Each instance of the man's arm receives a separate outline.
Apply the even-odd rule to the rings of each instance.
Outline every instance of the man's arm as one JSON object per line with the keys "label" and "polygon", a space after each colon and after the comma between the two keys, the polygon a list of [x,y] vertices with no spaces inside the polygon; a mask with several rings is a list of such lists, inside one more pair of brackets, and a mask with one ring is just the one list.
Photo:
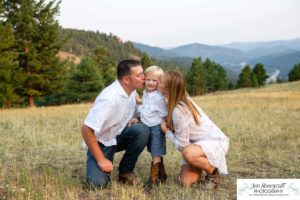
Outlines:
{"label": "man's arm", "polygon": [[82,132],[82,136],[89,150],[97,162],[98,166],[100,167],[102,171],[107,172],[112,172],[113,170],[113,166],[112,162],[105,157],[102,151],[99,147],[97,139],[94,133],[93,129],[92,129],[85,125],[82,125],[81,132]]}

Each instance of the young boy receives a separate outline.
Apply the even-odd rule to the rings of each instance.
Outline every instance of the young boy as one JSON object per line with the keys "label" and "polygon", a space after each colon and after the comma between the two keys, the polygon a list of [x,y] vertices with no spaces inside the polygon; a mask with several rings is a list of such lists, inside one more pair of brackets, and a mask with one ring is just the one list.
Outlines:
{"label": "young boy", "polygon": [[158,80],[163,73],[163,71],[160,67],[156,66],[150,66],[144,71],[145,77],[145,89],[143,92],[143,97],[141,101],[137,96],[137,104],[139,104],[139,109],[141,121],[149,127],[150,131],[150,138],[147,146],[150,153],[151,153],[152,159],[150,174],[149,178],[145,185],[146,187],[150,188],[154,184],[166,181],[167,177],[165,171],[162,156],[166,154],[166,141],[165,136],[162,132],[160,126],[161,122],[167,115],[167,110],[166,103],[164,98],[157,90]]}

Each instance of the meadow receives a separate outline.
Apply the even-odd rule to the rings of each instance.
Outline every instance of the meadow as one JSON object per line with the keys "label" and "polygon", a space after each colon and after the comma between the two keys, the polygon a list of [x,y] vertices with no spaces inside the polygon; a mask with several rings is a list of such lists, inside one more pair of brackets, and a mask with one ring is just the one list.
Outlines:
{"label": "meadow", "polygon": [[[114,162],[116,170],[112,173],[112,183],[108,189],[92,190],[86,189],[84,184],[86,156],[81,146],[82,140],[80,128],[92,104],[83,104],[48,107],[0,110],[0,199],[96,199],[121,200],[170,199],[174,200],[185,199],[203,199],[207,200],[214,199],[236,199],[236,179],[241,178],[300,178],[300,82],[268,85],[257,89],[242,89],[199,96],[193,98],[207,114],[225,133],[230,139],[230,146],[227,158],[229,174],[221,179],[220,189],[216,191],[206,189],[202,184],[195,185],[191,188],[182,188],[178,183],[180,155],[168,141],[168,152],[165,158],[168,180],[166,184],[155,187],[148,193],[143,191],[142,183],[133,187],[123,185],[117,182],[117,167],[122,153],[117,153]],[[151,158],[146,149],[140,157],[136,166],[136,173],[142,182],[148,178]]]}

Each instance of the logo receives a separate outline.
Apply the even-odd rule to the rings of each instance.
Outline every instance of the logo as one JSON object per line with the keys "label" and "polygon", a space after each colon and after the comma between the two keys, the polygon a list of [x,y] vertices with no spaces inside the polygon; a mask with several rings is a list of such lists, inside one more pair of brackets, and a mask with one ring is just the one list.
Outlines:
{"label": "logo", "polygon": [[281,200],[295,200],[300,199],[300,179],[237,179],[237,200],[256,200],[260,199]]}

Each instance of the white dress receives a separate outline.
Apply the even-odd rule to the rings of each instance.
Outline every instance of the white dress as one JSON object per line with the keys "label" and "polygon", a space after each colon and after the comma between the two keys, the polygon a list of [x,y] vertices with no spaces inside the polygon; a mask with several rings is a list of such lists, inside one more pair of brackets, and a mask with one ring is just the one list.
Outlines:
{"label": "white dress", "polygon": [[[228,174],[226,160],[225,156],[228,150],[229,146],[229,139],[225,135],[208,117],[203,111],[202,109],[198,107],[194,102],[194,104],[198,109],[200,113],[200,125],[197,125],[194,120],[192,115],[186,106],[181,101],[174,109],[172,116],[175,132],[168,130],[165,137],[169,138],[176,148],[180,151],[186,146],[190,144],[196,144],[200,146],[204,152],[210,164],[219,169],[220,174]],[[182,164],[186,163],[184,160]]]}

